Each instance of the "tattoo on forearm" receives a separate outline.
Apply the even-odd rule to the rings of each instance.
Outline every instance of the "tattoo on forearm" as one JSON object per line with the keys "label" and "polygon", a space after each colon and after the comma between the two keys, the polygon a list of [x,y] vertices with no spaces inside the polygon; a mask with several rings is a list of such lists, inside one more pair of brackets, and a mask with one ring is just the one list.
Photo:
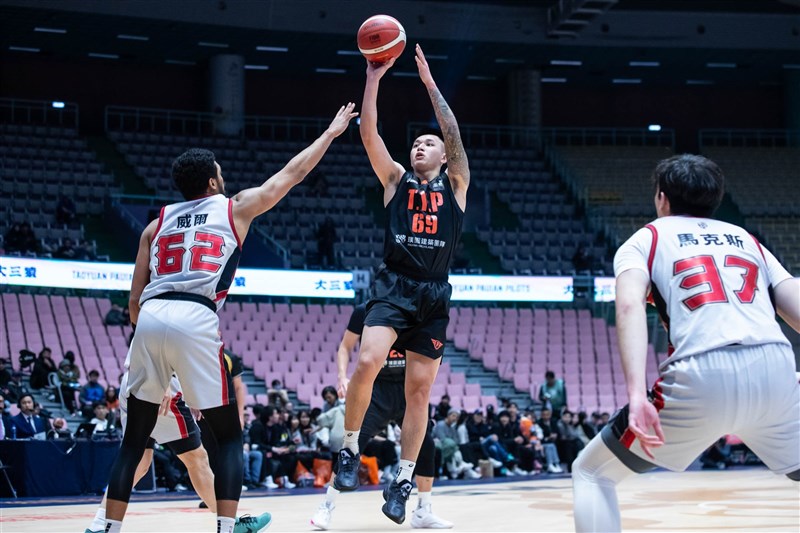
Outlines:
{"label": "tattoo on forearm", "polygon": [[466,154],[464,149],[456,119],[451,109],[437,87],[429,88],[429,93],[438,122],[442,130],[448,162],[448,169],[465,177],[468,175]]}

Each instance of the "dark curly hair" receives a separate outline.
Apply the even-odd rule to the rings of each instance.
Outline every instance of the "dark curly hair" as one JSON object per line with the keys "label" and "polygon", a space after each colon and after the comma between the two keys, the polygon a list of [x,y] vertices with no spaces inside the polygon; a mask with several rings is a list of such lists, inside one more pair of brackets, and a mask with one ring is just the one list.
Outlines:
{"label": "dark curly hair", "polygon": [[724,175],[716,163],[704,157],[690,154],[681,154],[660,161],[654,171],[652,178],[655,189],[664,193],[669,200],[671,215],[689,215],[699,217],[711,217],[721,203],[724,193]]}
{"label": "dark curly hair", "polygon": [[186,200],[197,198],[206,192],[209,179],[217,177],[217,172],[214,153],[206,149],[192,148],[177,157],[172,164],[172,177],[176,186]]}

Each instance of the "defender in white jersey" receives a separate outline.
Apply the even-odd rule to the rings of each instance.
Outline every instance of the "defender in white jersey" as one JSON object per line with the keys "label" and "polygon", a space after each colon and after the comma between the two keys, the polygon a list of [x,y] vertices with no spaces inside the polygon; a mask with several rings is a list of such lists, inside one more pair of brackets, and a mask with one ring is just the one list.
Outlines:
{"label": "defender in white jersey", "polygon": [[254,218],[270,209],[316,166],[334,139],[344,131],[355,116],[354,104],[350,103],[340,109],[328,128],[319,138],[261,186],[244,190],[229,199],[225,198],[225,184],[220,167],[209,150],[192,149],[179,156],[172,165],[173,180],[186,201],[166,206],[157,220],[148,225],[141,237],[134,271],[129,305],[132,323],[137,327],[130,349],[127,426],[120,451],[112,468],[108,494],[106,533],[118,533],[127,507],[135,471],[157,419],[159,405],[173,373],[180,379],[186,404],[201,410],[218,444],[218,462],[226,466],[218,471],[214,481],[217,503],[217,532],[259,531],[269,525],[269,514],[235,521],[243,476],[242,453],[242,433],[232,384],[226,371],[216,312],[222,305],[234,275],[242,243]]}
{"label": "defender in white jersey", "polygon": [[[574,512],[576,531],[620,531],[621,525],[615,485],[632,473],[642,473],[658,466],[677,471],[685,470],[698,455],[724,434],[737,434],[773,471],[800,482],[800,394],[792,349],[775,318],[776,310],[793,329],[800,331],[800,279],[792,277],[767,249],[741,227],[711,219],[724,194],[724,178],[717,164],[701,156],[681,155],[660,162],[653,173],[658,219],[642,228],[620,247],[615,257],[617,333],[630,403],[592,440],[573,465]],[[645,378],[647,345],[646,304],[648,298],[657,308],[669,335],[670,355],[660,366],[660,376],[647,397]]]}

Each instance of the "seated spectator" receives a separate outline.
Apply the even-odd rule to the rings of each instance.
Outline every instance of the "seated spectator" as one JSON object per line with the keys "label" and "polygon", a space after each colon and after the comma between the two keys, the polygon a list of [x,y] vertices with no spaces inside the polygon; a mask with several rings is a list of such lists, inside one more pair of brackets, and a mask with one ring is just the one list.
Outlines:
{"label": "seated spectator", "polygon": [[[321,446],[333,451],[335,453],[343,447],[344,435],[344,415],[345,407],[344,403],[339,403],[334,407],[330,408],[326,411],[320,413],[316,419],[317,426],[319,427],[318,436]],[[323,438],[323,428],[327,434]],[[323,397],[325,397],[325,390],[323,390]]]}
{"label": "seated spectator", "polygon": [[65,225],[71,225],[76,222],[76,210],[74,202],[67,196],[61,196],[56,207],[55,217],[58,224]]}
{"label": "seated spectator", "polygon": [[38,390],[48,386],[49,382],[49,375],[57,372],[57,367],[52,357],[52,353],[49,347],[44,347],[40,352],[34,363],[30,379],[30,385],[33,390]]}
{"label": "seated spectator", "polygon": [[591,439],[596,435],[597,431],[595,426],[590,421],[586,412],[582,411],[578,413],[577,421],[575,423],[575,427],[578,438],[583,442],[584,446],[588,444]]}
{"label": "seated spectator", "polygon": [[288,402],[283,406],[282,413],[282,421],[285,426],[289,427],[290,422],[291,418],[295,415],[294,410],[294,406],[292,402]]}
{"label": "seated spectator", "polygon": [[483,412],[478,408],[472,414],[465,424],[467,433],[467,443],[460,446],[465,461],[478,465],[481,459],[487,459],[483,451],[481,444],[482,439],[490,435],[491,431],[491,427],[486,423]]}
{"label": "seated spectator", "polygon": [[7,402],[4,397],[0,394],[0,440],[7,438],[11,438],[10,430],[11,416],[8,411],[8,407]]}
{"label": "seated spectator", "polygon": [[44,420],[34,412],[34,398],[29,394],[25,394],[18,402],[20,413],[9,420],[7,435],[16,435],[17,439],[33,438],[37,434],[44,433],[47,428]]}
{"label": "seated spectator", "polygon": [[[281,422],[282,418],[282,413],[276,409],[272,409],[271,416],[268,416],[267,427],[269,434],[269,439],[267,443],[273,465],[272,470],[275,481],[281,480],[283,488],[292,489],[296,485],[289,480],[293,478],[297,460],[295,452],[295,447],[291,439],[291,435],[289,429]],[[264,410],[268,413],[271,408],[269,406]]]}
{"label": "seated spectator", "polygon": [[541,385],[539,395],[539,400],[546,406],[550,408],[551,412],[560,413],[563,408],[567,405],[567,394],[564,381],[563,379],[556,379],[553,371],[549,370],[545,373],[546,382]]}
{"label": "seated spectator", "polygon": [[578,436],[572,421],[573,413],[565,408],[562,414],[561,418],[557,423],[559,437],[557,443],[559,454],[562,460],[567,466],[568,472],[572,472],[572,465],[578,454],[585,446]]}
{"label": "seated spectator", "polygon": [[702,453],[700,458],[703,469],[713,469],[724,470],[730,465],[731,447],[727,442],[725,436],[719,439],[706,450]]}
{"label": "seated spectator", "polygon": [[104,321],[105,325],[117,326],[124,325],[128,325],[123,314],[123,308],[116,304],[112,304],[111,308],[110,308],[105,317]]}
{"label": "seated spectator", "polygon": [[573,266],[577,272],[591,270],[593,260],[591,256],[583,245],[577,247],[575,252],[572,258]]}
{"label": "seated spectator", "polygon": [[30,394],[30,393],[26,385],[22,382],[23,373],[19,371],[14,371],[12,374],[12,378],[2,390],[3,393],[8,400],[12,402],[16,402],[24,396]]}
{"label": "seated spectator", "polygon": [[457,410],[451,408],[446,418],[437,422],[432,433],[436,447],[441,453],[442,463],[448,474],[448,477],[456,478],[463,474],[468,477],[474,477],[473,464],[465,462],[458,445],[459,440],[457,426],[460,414]]}
{"label": "seated spectator", "polygon": [[322,408],[323,413],[324,413],[333,408],[344,404],[338,397],[337,391],[334,387],[329,385],[325,387],[321,393],[324,400]]}
{"label": "seated spectator", "polygon": [[8,360],[0,357],[0,389],[4,389],[12,379],[12,372],[10,368],[10,364]]}
{"label": "seated spectator", "polygon": [[610,414],[607,412],[602,412],[600,415],[600,420],[598,424],[597,425],[597,432],[599,433],[609,422],[610,418]]}
{"label": "seated spectator", "polygon": [[84,239],[75,248],[75,255],[74,259],[81,261],[95,261],[97,258],[94,247],[90,241]]}
{"label": "seated spectator", "polygon": [[394,479],[393,473],[399,466],[399,457],[396,449],[395,442],[388,437],[389,430],[387,426],[372,438],[365,446],[362,455],[368,457],[375,457],[377,460],[378,468],[381,472],[381,479],[390,481]]}
{"label": "seated spectator", "polygon": [[117,388],[113,386],[108,386],[105,390],[103,398],[109,411],[109,414],[113,416],[117,426],[121,428],[120,405]]}
{"label": "seated spectator", "polygon": [[[541,441],[546,453],[548,446],[552,446],[552,449],[557,449],[557,443],[559,439],[559,434],[556,422],[552,417],[552,411],[545,406],[541,412],[541,417],[537,423],[542,432]],[[560,458],[558,463],[554,463],[549,461],[555,457],[551,454],[548,459],[547,471],[551,473],[561,473],[562,469],[560,465]]]}
{"label": "seated spectator", "polygon": [[438,422],[439,421],[446,419],[451,409],[450,400],[450,396],[446,394],[441,397],[440,402],[436,408],[434,415],[434,420]]}
{"label": "seated spectator", "polygon": [[61,391],[65,407],[69,413],[77,414],[75,394],[80,388],[79,380],[80,376],[80,371],[75,362],[75,357],[73,351],[68,351],[59,365],[57,373],[61,384]]}
{"label": "seated spectator", "polygon": [[75,244],[69,237],[63,239],[62,243],[59,248],[55,251],[54,256],[55,258],[67,260],[76,260],[78,253]]}
{"label": "seated spectator", "polygon": [[86,384],[81,387],[79,395],[80,407],[82,413],[84,417],[89,418],[94,410],[94,405],[99,402],[105,403],[105,391],[102,385],[98,384],[99,374],[98,370],[91,370],[88,374],[88,380]]}
{"label": "seated spectator", "polygon": [[34,254],[39,253],[39,240],[28,222],[24,222],[19,225],[19,252],[23,254],[33,253]]}
{"label": "seated spectator", "polygon": [[498,423],[492,428],[499,441],[508,452],[505,460],[501,460],[506,468],[517,475],[526,475],[527,473],[519,467],[520,453],[530,454],[532,457],[526,457],[526,463],[533,463],[532,452],[527,448],[523,448],[524,440],[520,431],[519,423],[511,423],[511,415],[506,409],[498,414]]}
{"label": "seated spectator", "polygon": [[155,444],[153,451],[153,462],[155,466],[157,481],[164,480],[162,486],[165,486],[169,492],[181,492],[189,489],[180,482],[182,477],[183,464],[170,449],[159,444]]}
{"label": "seated spectator", "polygon": [[289,401],[288,393],[283,387],[281,381],[276,379],[271,382],[271,387],[266,391],[267,393],[269,404],[281,408]]}
{"label": "seated spectator", "polygon": [[47,433],[47,440],[69,439],[73,438],[72,434],[64,418],[55,418],[52,422],[52,427]]}
{"label": "seated spectator", "polygon": [[243,456],[244,470],[243,483],[248,488],[254,488],[258,487],[261,480],[261,475],[263,460],[263,455],[262,451],[252,448],[251,443],[250,430],[252,426],[250,419],[249,413],[244,412],[243,441]]}
{"label": "seated spectator", "polygon": [[109,412],[105,403],[101,401],[97,401],[92,405],[92,409],[94,416],[90,421],[90,423],[95,424],[93,435],[97,435],[101,433],[107,433],[112,427],[112,426],[108,417]]}

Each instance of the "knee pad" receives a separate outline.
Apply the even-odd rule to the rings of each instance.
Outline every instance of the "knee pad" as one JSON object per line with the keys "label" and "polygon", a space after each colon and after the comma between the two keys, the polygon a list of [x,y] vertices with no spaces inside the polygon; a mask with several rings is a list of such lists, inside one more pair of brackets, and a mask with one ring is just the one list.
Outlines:
{"label": "knee pad", "polygon": [[435,477],[435,456],[436,450],[434,442],[429,430],[425,435],[425,436],[419,452],[415,469],[415,474],[426,477]]}

